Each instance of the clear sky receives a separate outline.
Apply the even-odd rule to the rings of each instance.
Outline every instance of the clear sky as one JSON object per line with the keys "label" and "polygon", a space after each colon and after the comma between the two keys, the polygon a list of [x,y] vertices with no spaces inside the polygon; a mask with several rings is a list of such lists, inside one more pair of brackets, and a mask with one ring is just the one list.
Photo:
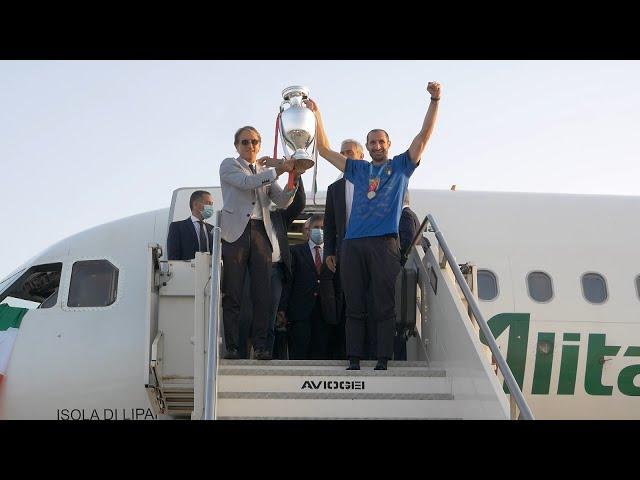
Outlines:
{"label": "clear sky", "polygon": [[[434,80],[443,84],[438,124],[418,169],[411,179],[410,188],[448,189],[454,183],[458,190],[514,191],[640,195],[640,61],[0,61],[0,278],[57,240],[99,224],[145,211],[168,207],[173,189],[184,186],[219,185],[218,169],[222,158],[236,155],[232,136],[239,126],[254,125],[263,135],[262,155],[272,154],[275,121],[284,87],[297,84],[307,85],[321,109],[332,148],[338,150],[341,138],[352,137],[362,140],[371,128],[385,128],[391,136],[391,155],[404,151],[420,128],[428,104],[427,83]],[[321,191],[338,176],[338,170],[320,158],[318,182]],[[310,189],[312,173],[304,175]]]}

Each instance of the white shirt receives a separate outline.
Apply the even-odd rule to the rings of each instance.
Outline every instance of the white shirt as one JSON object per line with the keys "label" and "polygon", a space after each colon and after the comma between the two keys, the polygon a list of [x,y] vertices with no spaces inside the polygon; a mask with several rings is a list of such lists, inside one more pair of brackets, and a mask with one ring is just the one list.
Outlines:
{"label": "white shirt", "polygon": [[[314,247],[318,246],[314,243],[310,240],[308,240],[308,245],[309,245],[314,263],[315,265],[315,256],[316,248]],[[324,261],[323,252],[323,244],[319,245],[318,245],[320,247],[319,252],[321,260],[322,261]]]}
{"label": "white shirt", "polygon": [[349,220],[352,207],[353,198],[354,190],[354,184],[349,181],[345,179],[345,195],[346,217],[346,221],[345,228],[349,225]]}
{"label": "white shirt", "polygon": [[[271,222],[273,233],[274,234],[269,237],[271,239],[272,247],[272,263],[276,263],[281,261],[281,256],[278,239],[277,240],[277,235],[275,233],[275,228]],[[286,231],[285,234],[286,236]]]}
{"label": "white shirt", "polygon": [[[191,214],[191,219],[193,223],[194,228],[196,232],[196,236],[198,240],[198,244],[200,240],[200,223],[199,225],[200,220],[196,217],[192,215]],[[206,242],[207,242],[205,246],[207,252],[212,253],[210,252],[209,251],[209,240],[208,236],[207,227],[203,225]]]}
{"label": "white shirt", "polygon": [[[250,219],[261,220],[263,219],[261,200],[255,188],[254,190],[254,195],[255,201],[253,210],[250,215]],[[244,166],[251,170],[251,165],[255,168],[257,174],[257,165],[255,162],[252,165],[240,156],[239,159]]]}
{"label": "white shirt", "polygon": [[263,218],[262,211],[262,207],[259,195],[255,192],[255,198],[256,198],[254,207],[252,212],[250,216],[251,219],[258,220],[262,220]]}
{"label": "white shirt", "polygon": [[[272,262],[276,263],[281,261],[281,254],[274,226],[269,222],[271,226],[270,232],[267,228],[267,224],[265,222],[265,228],[272,245]],[[256,188],[254,191],[255,204],[252,212],[250,215],[250,219],[263,220],[263,215],[261,201]],[[250,171],[251,169],[250,165],[253,165],[257,172],[257,164],[255,163],[251,164],[241,157],[239,159]]]}

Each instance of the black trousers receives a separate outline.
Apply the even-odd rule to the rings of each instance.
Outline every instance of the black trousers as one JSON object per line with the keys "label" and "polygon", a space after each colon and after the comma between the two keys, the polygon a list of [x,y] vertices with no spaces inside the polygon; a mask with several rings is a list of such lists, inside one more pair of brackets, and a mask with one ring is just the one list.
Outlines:
{"label": "black trousers", "polygon": [[267,333],[271,308],[271,289],[272,247],[262,220],[250,220],[242,235],[236,241],[231,243],[222,240],[222,254],[224,269],[222,283],[222,301],[225,341],[226,349],[239,348],[240,317],[243,288],[247,269],[250,274],[250,290],[253,303],[253,324],[252,333],[254,349],[266,349]]}
{"label": "black trousers", "polygon": [[329,359],[328,355],[329,325],[324,321],[319,297],[316,297],[312,311],[309,317],[303,319],[299,319],[290,325],[289,332],[289,358],[293,360],[320,360]]}
{"label": "black trousers", "polygon": [[[341,249],[341,280],[346,302],[346,352],[348,357],[364,358],[374,353],[376,357],[389,359],[393,357],[395,322],[395,289],[397,277],[401,269],[399,244],[396,237],[386,236],[384,237],[372,237],[344,240]],[[375,339],[375,352],[371,351],[367,352],[366,338]]]}
{"label": "black trousers", "polygon": [[342,290],[340,279],[340,265],[338,261],[336,272],[333,279],[335,292],[336,304],[336,315],[337,323],[333,325],[328,325],[329,334],[328,345],[328,358],[334,360],[339,360],[346,359],[345,321],[345,307],[344,294]]}
{"label": "black trousers", "polygon": [[327,325],[328,329],[328,353],[327,358],[334,360],[341,360],[346,359],[345,322],[343,318],[339,323],[332,325]]}
{"label": "black trousers", "polygon": [[[253,304],[250,287],[251,274],[247,271],[244,282],[240,313],[239,342],[239,347],[238,351],[240,358],[248,359],[250,355],[250,339],[253,326]],[[282,293],[284,274],[284,267],[282,262],[272,263],[271,276],[271,309],[269,315],[269,325],[267,331],[266,349],[272,352],[274,359],[285,359],[287,357],[277,356],[274,350],[275,338],[275,317]],[[279,351],[277,355],[282,355]]]}
{"label": "black trousers", "polygon": [[[338,324],[334,325],[330,325],[329,352],[329,358],[338,360],[347,358],[346,353],[346,302],[344,292],[341,285],[340,263],[338,263],[334,277],[335,294],[336,298]],[[376,359],[376,351],[377,347],[376,334],[376,328],[367,328],[365,334],[365,343],[363,359]],[[367,296],[367,311],[371,310],[371,300]]]}
{"label": "black trousers", "polygon": [[394,360],[400,360],[407,361],[407,341],[401,333],[400,335],[396,334],[394,337]]}

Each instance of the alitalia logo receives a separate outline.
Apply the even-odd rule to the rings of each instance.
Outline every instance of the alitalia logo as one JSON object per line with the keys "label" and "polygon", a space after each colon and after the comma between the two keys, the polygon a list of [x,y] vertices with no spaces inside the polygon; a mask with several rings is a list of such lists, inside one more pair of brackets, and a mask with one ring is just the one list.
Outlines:
{"label": "alitalia logo", "polygon": [[[539,331],[535,339],[536,347],[533,362],[533,379],[530,392],[522,391],[526,393],[544,395],[550,393],[554,360],[560,362],[556,394],[561,395],[574,395],[578,382],[582,383],[586,394],[597,396],[611,396],[615,391],[628,396],[640,396],[640,381],[633,383],[640,374],[640,363],[626,365],[615,374],[616,381],[608,384],[603,383],[603,370],[606,363],[615,358],[630,357],[640,357],[640,347],[636,346],[608,344],[604,333],[562,333]],[[523,313],[506,313],[496,315],[487,322],[495,338],[498,339],[508,328],[508,339],[506,360],[517,382],[522,390],[526,367],[531,369],[531,360],[527,363],[527,352],[530,340],[529,333],[530,315]],[[585,362],[584,378],[577,378],[579,357]],[[586,336],[586,355],[580,356],[580,349],[584,342]],[[486,340],[482,332],[479,339],[486,345]],[[508,393],[506,384],[502,387]],[[559,354],[553,354],[560,348]]]}

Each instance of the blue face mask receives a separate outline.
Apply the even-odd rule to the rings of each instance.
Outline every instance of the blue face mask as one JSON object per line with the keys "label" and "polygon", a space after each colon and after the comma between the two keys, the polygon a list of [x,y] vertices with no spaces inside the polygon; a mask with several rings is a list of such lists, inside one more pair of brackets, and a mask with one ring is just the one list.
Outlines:
{"label": "blue face mask", "polygon": [[202,215],[204,219],[206,219],[210,218],[213,215],[214,211],[213,205],[205,205],[203,206]]}
{"label": "blue face mask", "polygon": [[311,231],[310,238],[313,243],[317,245],[319,245],[323,244],[323,229],[319,228],[312,228]]}

